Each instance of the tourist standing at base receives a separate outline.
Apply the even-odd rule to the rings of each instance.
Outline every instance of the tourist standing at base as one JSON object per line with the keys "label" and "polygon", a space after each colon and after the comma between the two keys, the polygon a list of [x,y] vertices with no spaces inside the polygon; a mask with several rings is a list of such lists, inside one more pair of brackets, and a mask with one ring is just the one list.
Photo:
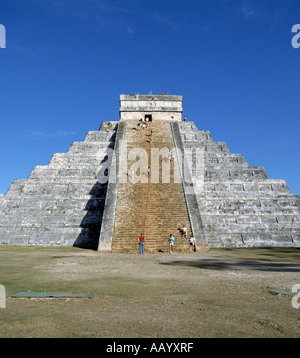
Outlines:
{"label": "tourist standing at base", "polygon": [[169,245],[169,252],[172,253],[173,253],[173,249],[174,241],[175,240],[173,236],[172,235],[171,233],[168,239]]}
{"label": "tourist standing at base", "polygon": [[138,239],[139,241],[140,254],[144,254],[144,248],[145,236],[144,238],[143,234],[142,232]]}
{"label": "tourist standing at base", "polygon": [[194,237],[190,237],[189,241],[190,247],[190,251],[196,251],[195,240],[195,238]]}

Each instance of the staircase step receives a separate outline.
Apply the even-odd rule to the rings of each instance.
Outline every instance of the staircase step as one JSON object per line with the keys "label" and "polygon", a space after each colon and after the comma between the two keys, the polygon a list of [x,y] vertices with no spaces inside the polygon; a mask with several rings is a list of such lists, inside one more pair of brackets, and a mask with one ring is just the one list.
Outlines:
{"label": "staircase step", "polygon": [[[119,185],[116,215],[115,218],[115,228],[112,246],[112,251],[117,252],[125,251],[132,252],[137,252],[139,249],[138,238],[142,232],[146,238],[145,249],[146,252],[169,251],[168,238],[171,232],[175,238],[174,252],[189,251],[188,239],[180,235],[179,229],[184,223],[188,229],[188,236],[192,233],[183,187],[181,183],[174,183],[174,167],[178,170],[176,156],[170,166],[170,183],[162,183],[161,175],[162,171],[162,157],[160,157],[159,169],[160,171],[160,183],[151,183],[151,174],[148,183],[131,183],[129,179],[128,182]],[[169,122],[152,122],[148,130],[141,130],[137,131],[133,129],[137,127],[137,121],[131,121],[127,126],[125,136],[125,140],[127,144],[127,155],[131,148],[141,148],[147,152],[148,160],[147,166],[151,167],[151,148],[174,150],[174,143],[172,135],[171,127]],[[130,166],[136,162],[130,161],[123,157],[120,163],[127,163],[127,168],[122,167],[124,171],[129,170]],[[148,142],[151,128],[154,133],[154,139],[151,145]]]}

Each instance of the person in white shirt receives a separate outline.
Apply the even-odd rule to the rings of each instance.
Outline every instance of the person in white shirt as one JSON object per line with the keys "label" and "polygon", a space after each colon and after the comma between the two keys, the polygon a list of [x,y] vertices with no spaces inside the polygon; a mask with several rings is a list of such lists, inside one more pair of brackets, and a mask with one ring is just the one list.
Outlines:
{"label": "person in white shirt", "polygon": [[189,241],[190,245],[190,251],[195,251],[195,238],[194,237],[190,237]]}

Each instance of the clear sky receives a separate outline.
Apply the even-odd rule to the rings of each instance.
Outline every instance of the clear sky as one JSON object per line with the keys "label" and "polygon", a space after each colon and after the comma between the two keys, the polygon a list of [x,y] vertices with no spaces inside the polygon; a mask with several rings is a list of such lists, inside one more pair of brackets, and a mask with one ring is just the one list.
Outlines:
{"label": "clear sky", "polygon": [[98,130],[102,121],[119,120],[119,94],[158,94],[164,92],[183,96],[184,115],[195,123],[199,130],[209,130],[215,141],[225,141],[232,153],[242,153],[249,165],[263,166],[271,179],[285,179],[292,193],[300,196],[299,141],[300,119],[300,50],[291,46],[293,25],[300,24],[300,0],[85,0],[0,0],[0,23],[6,28],[6,48],[0,48],[0,117],[1,121],[0,142],[0,193],[5,193],[14,179],[26,179],[35,165],[47,165],[54,153],[67,151],[73,141],[82,141],[89,130]]}

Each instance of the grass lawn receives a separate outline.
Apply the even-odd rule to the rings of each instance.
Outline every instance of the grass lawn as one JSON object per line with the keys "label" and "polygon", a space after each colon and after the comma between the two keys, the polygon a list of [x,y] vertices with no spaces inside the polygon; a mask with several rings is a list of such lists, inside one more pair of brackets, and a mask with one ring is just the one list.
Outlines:
{"label": "grass lawn", "polygon": [[[39,338],[61,337],[138,338],[151,337],[161,338],[248,337],[277,337],[294,338],[300,336],[300,310],[292,307],[292,296],[273,294],[268,291],[273,288],[290,290],[296,284],[300,284],[300,249],[225,249],[211,250],[207,253],[165,254],[121,254],[103,253],[75,248],[56,247],[52,248],[0,246],[0,284],[4,285],[6,290],[6,308],[0,309],[0,338],[30,337]],[[94,298],[68,298],[50,299],[10,298],[12,294],[23,291],[52,292],[94,292]]]}

